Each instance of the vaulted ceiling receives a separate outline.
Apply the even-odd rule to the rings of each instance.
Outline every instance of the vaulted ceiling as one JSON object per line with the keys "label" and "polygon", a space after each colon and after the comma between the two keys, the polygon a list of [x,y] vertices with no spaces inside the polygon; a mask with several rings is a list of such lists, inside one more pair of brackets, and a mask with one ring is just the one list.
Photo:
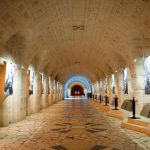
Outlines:
{"label": "vaulted ceiling", "polygon": [[127,65],[132,68],[131,64],[136,57],[150,54],[150,0],[0,0],[0,56],[5,58],[12,57],[16,63],[27,65],[32,64],[38,71],[43,71],[51,75],[59,81],[64,82],[70,75],[77,74],[85,75],[86,76],[93,81],[113,72],[119,68],[127,66]]}

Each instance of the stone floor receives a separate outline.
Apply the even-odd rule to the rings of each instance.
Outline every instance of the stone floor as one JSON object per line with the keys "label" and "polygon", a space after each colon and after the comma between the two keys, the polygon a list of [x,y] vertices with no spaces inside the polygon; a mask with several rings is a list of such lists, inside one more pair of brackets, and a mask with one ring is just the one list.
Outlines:
{"label": "stone floor", "polygon": [[43,110],[39,113],[34,114],[28,117],[24,120],[20,122],[11,125],[7,127],[0,128],[0,150],[150,150],[150,137],[143,134],[126,129],[120,129],[120,121],[114,118],[108,117],[104,112],[100,112],[97,108],[88,101],[84,100],[68,100],[57,103]]}

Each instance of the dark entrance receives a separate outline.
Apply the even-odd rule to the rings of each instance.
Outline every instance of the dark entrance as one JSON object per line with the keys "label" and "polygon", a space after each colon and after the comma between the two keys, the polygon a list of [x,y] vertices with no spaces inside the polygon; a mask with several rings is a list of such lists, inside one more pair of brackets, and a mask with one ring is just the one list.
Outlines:
{"label": "dark entrance", "polygon": [[82,86],[78,85],[74,85],[71,89],[71,96],[85,96],[84,90]]}

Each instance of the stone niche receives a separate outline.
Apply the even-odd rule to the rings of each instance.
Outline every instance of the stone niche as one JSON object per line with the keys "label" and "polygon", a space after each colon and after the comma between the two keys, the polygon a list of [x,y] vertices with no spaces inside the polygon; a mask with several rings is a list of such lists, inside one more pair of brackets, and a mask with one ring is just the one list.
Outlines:
{"label": "stone niche", "polygon": [[122,104],[121,108],[128,111],[132,111],[132,100],[129,100],[128,99],[124,100],[124,102]]}
{"label": "stone niche", "polygon": [[146,103],[143,107],[141,112],[140,115],[145,117],[150,118],[150,103]]}

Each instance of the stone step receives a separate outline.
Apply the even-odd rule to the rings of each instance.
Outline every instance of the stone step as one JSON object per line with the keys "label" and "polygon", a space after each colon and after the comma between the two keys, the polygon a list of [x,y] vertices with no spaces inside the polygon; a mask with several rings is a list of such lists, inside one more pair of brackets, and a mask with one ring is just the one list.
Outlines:
{"label": "stone step", "polygon": [[122,112],[117,110],[113,110],[107,113],[107,115],[111,117],[118,118],[116,119],[124,120],[125,116],[126,115]]}
{"label": "stone step", "polygon": [[146,127],[150,125],[150,122],[147,122],[142,120],[132,119],[128,118],[128,123],[134,124]]}
{"label": "stone step", "polygon": [[110,105],[106,106],[105,107],[104,103],[100,103],[95,101],[90,101],[90,103],[94,104],[97,108],[104,112],[107,112],[111,110],[111,106]]}
{"label": "stone step", "polygon": [[130,123],[122,122],[121,125],[122,128],[126,128],[132,130],[143,133],[149,136],[150,136],[150,129],[147,127],[142,126]]}
{"label": "stone step", "polygon": [[98,106],[98,107],[101,111],[106,112],[110,111],[111,107],[110,109],[110,106],[105,106],[101,104],[101,105]]}

